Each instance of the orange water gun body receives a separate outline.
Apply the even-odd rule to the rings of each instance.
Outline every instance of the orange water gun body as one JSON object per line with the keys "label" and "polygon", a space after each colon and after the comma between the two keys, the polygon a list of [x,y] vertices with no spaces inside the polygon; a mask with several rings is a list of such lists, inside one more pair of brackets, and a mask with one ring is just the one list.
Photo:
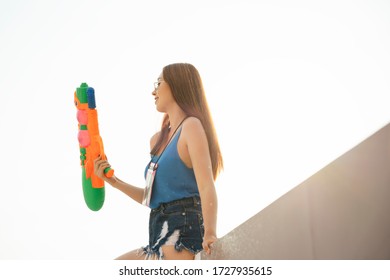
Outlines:
{"label": "orange water gun body", "polygon": [[[78,130],[78,138],[80,150],[80,162],[82,169],[82,180],[84,199],[87,205],[91,210],[96,211],[100,210],[104,203],[105,196],[104,185],[104,181],[95,175],[94,170],[94,162],[100,155],[102,159],[106,160],[107,158],[104,151],[103,142],[99,132],[98,117],[96,108],[95,93],[93,88],[88,86],[86,83],[82,83],[79,88],[77,88],[74,94],[74,100],[77,110]],[[114,173],[114,169],[108,168],[104,172],[108,178],[112,177]]]}

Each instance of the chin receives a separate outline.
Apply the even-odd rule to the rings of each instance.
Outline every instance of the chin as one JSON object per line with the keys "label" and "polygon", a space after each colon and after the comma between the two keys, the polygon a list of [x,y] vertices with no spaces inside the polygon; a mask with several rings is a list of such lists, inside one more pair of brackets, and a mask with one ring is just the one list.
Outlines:
{"label": "chin", "polygon": [[161,113],[165,113],[165,110],[164,110],[157,105],[156,106],[156,110]]}

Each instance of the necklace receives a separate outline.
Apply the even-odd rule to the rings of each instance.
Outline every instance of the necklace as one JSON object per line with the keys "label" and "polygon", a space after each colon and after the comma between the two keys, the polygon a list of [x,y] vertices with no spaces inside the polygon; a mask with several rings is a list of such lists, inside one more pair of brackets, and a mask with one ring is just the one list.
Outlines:
{"label": "necklace", "polygon": [[158,157],[155,163],[157,167],[157,163],[160,158],[167,147],[171,141],[173,137],[176,133],[178,129],[182,124],[188,117],[189,116],[184,117],[183,119],[176,128],[175,130],[169,139],[167,143],[162,151]]}
{"label": "necklace", "polygon": [[149,206],[152,194],[153,185],[154,179],[158,166],[157,162],[158,162],[161,156],[171,141],[173,137],[176,133],[178,129],[187,117],[185,117],[180,123],[177,127],[174,132],[169,139],[163,150],[158,157],[155,163],[152,162],[153,158],[151,160],[149,164],[149,167],[147,171],[146,180],[146,188],[145,186],[142,202],[143,205]]}

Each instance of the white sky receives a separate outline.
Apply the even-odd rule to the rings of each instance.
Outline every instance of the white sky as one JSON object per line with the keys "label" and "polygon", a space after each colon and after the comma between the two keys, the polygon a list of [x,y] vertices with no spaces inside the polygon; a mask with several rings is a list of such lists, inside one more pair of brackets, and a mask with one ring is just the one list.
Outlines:
{"label": "white sky", "polygon": [[122,180],[143,187],[143,171],[148,158],[150,136],[159,128],[161,115],[156,112],[151,94],[154,83],[164,65],[175,62],[190,62],[198,68],[203,79],[225,160],[225,170],[216,183],[219,200],[218,232],[221,237],[252,216],[333,160],[390,122],[390,2],[377,0],[357,1],[167,1],[86,1],[0,0],[0,171],[0,259],[111,259],[130,250],[147,244],[148,209],[137,204],[118,191],[106,185],[106,202],[101,211],[91,212],[85,204],[82,195],[76,113],[73,103],[73,91],[84,81],[95,88],[101,133],[109,160]]}

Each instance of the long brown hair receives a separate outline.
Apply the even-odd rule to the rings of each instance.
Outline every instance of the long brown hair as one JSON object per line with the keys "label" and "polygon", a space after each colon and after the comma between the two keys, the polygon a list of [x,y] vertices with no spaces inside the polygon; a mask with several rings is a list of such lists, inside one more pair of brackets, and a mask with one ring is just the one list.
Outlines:
{"label": "long brown hair", "polygon": [[[170,87],[174,99],[181,109],[189,116],[198,118],[201,122],[205,131],[207,137],[211,160],[214,180],[216,179],[223,166],[223,161],[216,132],[206,98],[201,78],[198,71],[193,65],[186,63],[176,63],[168,65],[163,68],[162,75],[163,79]],[[167,114],[165,114],[163,120],[159,137],[150,154],[156,154],[167,140],[169,132],[169,118]]]}

